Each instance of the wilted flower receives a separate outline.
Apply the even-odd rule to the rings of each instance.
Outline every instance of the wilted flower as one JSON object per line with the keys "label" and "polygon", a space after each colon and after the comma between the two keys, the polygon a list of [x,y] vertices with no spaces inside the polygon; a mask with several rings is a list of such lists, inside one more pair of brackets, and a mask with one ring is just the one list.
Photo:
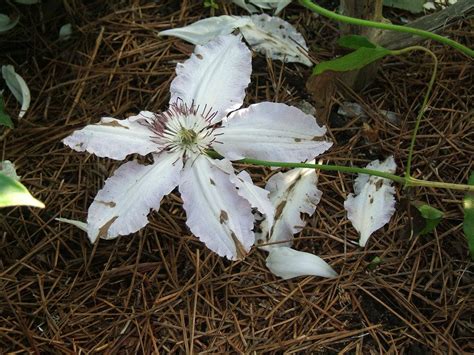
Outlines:
{"label": "wilted flower", "polygon": [[[171,85],[170,108],[162,113],[142,112],[138,115],[122,120],[106,117],[98,124],[90,125],[66,138],[63,143],[78,151],[87,151],[98,156],[121,160],[133,153],[144,155],[151,153],[155,162],[147,166],[134,161],[127,162],[115,171],[98,193],[88,212],[87,226],[89,238],[93,243],[98,237],[109,239],[136,232],[148,223],[147,216],[151,209],[159,209],[161,199],[178,185],[184,203],[189,229],[213,251],[230,259],[243,258],[254,243],[252,206],[271,218],[273,211],[267,197],[267,192],[253,185],[249,175],[235,176],[230,160],[249,158],[291,162],[308,160],[328,149],[332,144],[323,139],[326,129],[317,125],[315,119],[296,108],[277,103],[264,102],[233,112],[241,107],[251,75],[251,53],[238,36],[227,35],[219,37],[203,46],[197,46],[191,58],[176,67],[177,75]],[[211,159],[205,152],[212,148],[225,158],[221,160]]]}

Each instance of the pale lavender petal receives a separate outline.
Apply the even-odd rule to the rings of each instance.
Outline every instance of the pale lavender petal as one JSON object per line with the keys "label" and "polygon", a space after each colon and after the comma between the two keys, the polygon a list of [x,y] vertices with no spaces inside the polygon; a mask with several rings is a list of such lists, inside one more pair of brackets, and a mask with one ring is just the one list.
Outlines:
{"label": "pale lavender petal", "polygon": [[226,35],[220,36],[205,45],[197,45],[191,58],[176,67],[177,75],[171,85],[171,95],[170,104],[174,104],[177,100],[181,100],[189,106],[193,104],[206,111],[218,112],[213,121],[215,123],[219,121],[230,112],[241,107],[245,94],[245,90],[250,82],[251,66],[251,52],[241,40],[241,36]]}
{"label": "pale lavender petal", "polygon": [[187,216],[187,224],[193,234],[199,238],[210,249],[220,255],[232,260],[243,259],[250,249],[254,242],[253,225],[253,217],[250,204],[243,198],[239,196],[235,187],[231,182],[229,173],[216,165],[206,156],[201,155],[196,158],[188,160],[183,171],[179,187]]}
{"label": "pale lavender petal", "polygon": [[146,111],[142,111],[139,115],[131,117],[127,119],[120,120],[109,117],[103,117],[99,123],[86,126],[82,129],[75,131],[63,140],[64,144],[77,151],[82,152],[86,151],[101,157],[106,157],[118,160],[123,160],[127,155],[137,153],[143,155],[159,150],[157,145],[151,141],[150,137],[152,133],[143,123],[149,119],[153,113]]}
{"label": "pale lavender petal", "polygon": [[111,239],[138,231],[148,223],[147,217],[151,209],[159,209],[162,197],[168,194],[177,186],[183,165],[180,155],[163,152],[159,155],[154,155],[155,160],[153,164],[147,165],[140,164],[135,161],[127,162],[115,171],[114,175],[107,179],[103,188],[98,193],[88,212],[87,225],[89,237],[92,243],[98,238]]}
{"label": "pale lavender petal", "polygon": [[287,162],[299,162],[309,160],[321,154],[331,147],[332,143],[325,139],[326,127],[320,127],[313,116],[304,113],[297,108],[279,103],[263,102],[238,111],[231,114],[223,123],[223,127],[216,129],[217,140],[213,143],[213,148],[220,154],[231,160],[237,160],[245,158],[251,158],[265,160]]}

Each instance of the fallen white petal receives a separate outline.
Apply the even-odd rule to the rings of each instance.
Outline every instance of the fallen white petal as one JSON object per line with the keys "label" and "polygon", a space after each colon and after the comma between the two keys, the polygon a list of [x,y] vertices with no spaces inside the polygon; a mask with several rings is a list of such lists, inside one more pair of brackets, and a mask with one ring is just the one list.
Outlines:
{"label": "fallen white petal", "polygon": [[8,87],[17,100],[21,105],[21,109],[18,118],[22,118],[25,114],[29,107],[31,98],[30,91],[26,83],[22,77],[16,73],[14,67],[11,65],[3,65],[2,68],[2,75]]}
{"label": "fallen white petal", "polygon": [[[348,218],[360,235],[359,245],[364,247],[371,234],[388,223],[395,211],[395,189],[391,186],[392,182],[390,180],[364,174],[359,174],[354,185],[354,190],[356,195],[350,194],[344,204]],[[368,164],[366,168],[369,169],[393,173],[396,169],[396,165],[392,155],[381,163],[377,160]]]}
{"label": "fallen white petal", "polygon": [[18,21],[19,21],[19,17],[13,20],[8,16],[0,13],[0,33],[3,33],[8,31],[17,25]]}
{"label": "fallen white petal", "polygon": [[272,176],[269,180],[266,186],[266,190],[270,191],[269,198],[276,210],[274,224],[268,223],[266,220],[261,223],[261,233],[256,234],[259,241],[263,243],[279,243],[260,247],[265,250],[269,250],[283,246],[292,246],[293,235],[302,230],[305,224],[301,217],[302,212],[312,217],[323,193],[317,187],[317,176],[314,169],[293,169],[285,173],[280,172]]}
{"label": "fallen white petal", "polygon": [[238,195],[236,188],[231,182],[229,173],[221,169],[210,159],[202,154],[196,158],[188,160],[182,174],[179,188],[183,201],[183,206],[187,215],[186,223],[193,234],[201,240],[210,249],[218,254],[232,260],[243,259],[250,249],[254,242],[253,225],[253,218],[250,204],[245,199]]}
{"label": "fallen white petal", "polygon": [[111,239],[138,231],[148,223],[147,217],[151,209],[159,209],[162,197],[168,194],[177,186],[182,166],[182,161],[179,155],[164,152],[159,155],[154,155],[155,163],[148,165],[143,165],[133,161],[124,164],[116,170],[114,174],[106,180],[103,189],[99,191],[94,201],[89,208],[87,221],[89,237],[92,243],[98,238]]}
{"label": "fallen white petal", "polygon": [[251,205],[251,207],[256,208],[260,212],[265,215],[266,220],[271,226],[274,221],[275,208],[269,199],[269,191],[266,190],[254,185],[250,176],[246,171],[242,171],[237,175],[231,176],[231,181],[238,189],[238,194],[242,197],[246,199]]}
{"label": "fallen white petal", "polygon": [[244,9],[248,12],[252,14],[258,11],[256,7],[252,5],[251,5],[245,0],[232,0],[233,3],[239,6]]}
{"label": "fallen white petal", "polygon": [[332,267],[319,257],[310,253],[297,251],[288,247],[281,247],[271,249],[266,260],[266,264],[269,270],[275,275],[284,279],[289,279],[301,276],[319,276],[329,278],[337,277],[338,274],[334,271]]}
{"label": "fallen white petal", "polygon": [[0,162],[0,172],[13,179],[17,181],[20,181],[20,176],[17,175],[16,170],[15,164],[8,160],[6,160]]}
{"label": "fallen white petal", "polygon": [[203,46],[198,45],[190,59],[181,64],[177,64],[176,71],[177,75],[171,84],[171,103],[181,100],[189,106],[193,104],[207,111],[218,112],[212,123],[217,123],[230,112],[241,107],[245,94],[245,90],[250,82],[251,66],[251,52],[241,40],[241,36],[228,35],[220,36]]}
{"label": "fallen white petal", "polygon": [[158,33],[159,36],[172,36],[180,38],[196,45],[203,45],[220,35],[224,35],[231,34],[235,29],[248,24],[252,22],[248,16],[232,16],[224,15],[222,16],[212,17],[197,21],[188,26],[166,30]]}
{"label": "fallen white petal", "polygon": [[135,153],[143,155],[157,151],[158,147],[150,138],[151,132],[148,128],[143,125],[143,121],[149,118],[153,113],[144,110],[139,115],[120,120],[109,117],[103,117],[99,123],[86,126],[85,128],[75,131],[63,140],[64,144],[77,151],[82,152],[86,151],[101,157],[106,157],[118,160],[123,160],[127,155]]}
{"label": "fallen white petal", "polygon": [[294,107],[279,103],[265,102],[249,106],[248,108],[239,110],[233,113],[225,120],[221,128],[216,129],[216,134],[220,134],[213,145],[214,149],[220,154],[231,160],[236,160],[247,158],[286,162],[299,162],[309,160],[321,154],[331,147],[332,143],[324,139],[326,128],[318,125],[314,117],[306,114]]}
{"label": "fallen white petal", "polygon": [[87,223],[78,220],[74,220],[65,218],[55,218],[55,220],[60,222],[69,224],[74,226],[80,229],[85,232],[88,232]]}
{"label": "fallen white petal", "polygon": [[72,34],[72,25],[69,23],[66,24],[62,26],[61,27],[59,31],[59,39],[63,41],[70,39],[70,38]]}
{"label": "fallen white petal", "polygon": [[308,48],[302,35],[289,23],[278,17],[273,17],[266,14],[251,15],[252,23],[239,27],[245,39],[252,48],[270,58],[280,60],[286,62],[298,62],[309,66],[313,66],[307,55]]}

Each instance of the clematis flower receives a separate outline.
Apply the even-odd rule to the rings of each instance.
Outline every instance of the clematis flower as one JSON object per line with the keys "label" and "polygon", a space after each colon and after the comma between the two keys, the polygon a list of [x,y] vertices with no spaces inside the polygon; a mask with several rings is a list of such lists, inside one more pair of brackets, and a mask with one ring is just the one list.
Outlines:
{"label": "clematis flower", "polygon": [[[278,161],[305,161],[327,150],[332,144],[323,138],[327,129],[318,125],[313,117],[285,104],[264,102],[235,111],[242,106],[251,73],[251,53],[239,36],[227,35],[201,46],[197,46],[191,58],[176,67],[176,76],[171,85],[171,96],[169,110],[159,113],[144,111],[135,116],[122,120],[106,117],[97,124],[87,126],[64,139],[64,143],[76,151],[86,151],[98,156],[121,160],[130,154],[152,155],[154,162],[148,166],[131,160],[116,170],[98,193],[88,212],[87,229],[89,239],[93,242],[98,238],[110,239],[136,232],[148,223],[147,216],[152,209],[159,210],[161,198],[178,186],[187,216],[187,224],[193,234],[219,255],[232,259],[242,259],[254,243],[252,208],[256,208],[271,219],[274,212],[268,200],[268,192],[254,185],[248,174],[235,175],[231,162],[245,157]],[[223,160],[211,159],[205,152],[212,148],[225,158]]]}

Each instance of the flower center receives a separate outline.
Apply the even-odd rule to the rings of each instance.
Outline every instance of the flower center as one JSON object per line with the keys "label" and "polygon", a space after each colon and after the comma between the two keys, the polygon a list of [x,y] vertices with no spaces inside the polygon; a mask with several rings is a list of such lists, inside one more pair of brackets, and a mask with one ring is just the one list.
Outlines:
{"label": "flower center", "polygon": [[189,107],[181,101],[177,101],[175,104],[171,104],[167,111],[156,115],[153,120],[149,121],[147,125],[153,133],[152,140],[160,146],[161,150],[175,151],[187,155],[203,154],[208,149],[215,140],[214,129],[212,121],[216,114],[205,108],[203,110],[193,105]]}

